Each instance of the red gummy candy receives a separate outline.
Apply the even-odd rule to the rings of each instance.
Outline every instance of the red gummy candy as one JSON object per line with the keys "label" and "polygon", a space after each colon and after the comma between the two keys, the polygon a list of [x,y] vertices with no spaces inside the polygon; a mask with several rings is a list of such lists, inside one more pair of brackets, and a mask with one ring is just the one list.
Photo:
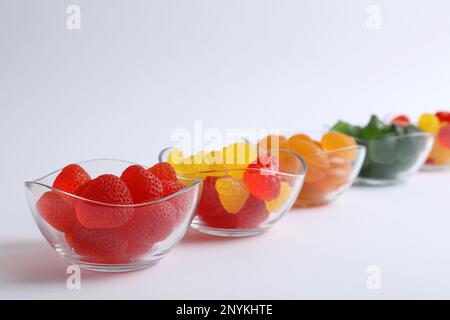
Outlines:
{"label": "red gummy candy", "polygon": [[150,172],[162,181],[165,180],[177,181],[177,177],[176,173],[174,169],[169,163],[165,162],[161,162],[156,164],[147,170]]}
{"label": "red gummy candy", "polygon": [[209,176],[204,180],[203,187],[201,197],[197,208],[196,213],[202,220],[203,223],[208,226],[214,228],[236,228],[237,224],[237,214],[228,213],[223,207],[220,201],[218,193],[215,187],[216,182],[218,178],[213,176]]}
{"label": "red gummy candy", "polygon": [[70,241],[68,241],[72,246],[76,253],[80,256],[82,260],[101,263],[116,263],[125,262],[126,258],[126,251],[128,247],[128,244],[124,228],[106,229],[88,229],[77,223],[73,232],[69,237]]}
{"label": "red gummy candy", "polygon": [[450,149],[450,124],[442,127],[440,129],[438,133],[438,139],[440,144],[449,149]]}
{"label": "red gummy candy", "polygon": [[37,202],[37,209],[42,217],[54,228],[59,231],[64,232],[69,232],[73,229],[77,222],[74,206],[69,202],[65,200],[65,198],[56,192],[50,191],[43,194]]}
{"label": "red gummy candy", "polygon": [[253,228],[258,227],[260,223],[266,220],[269,215],[269,213],[263,201],[250,194],[244,205],[236,214],[227,212],[222,205],[215,187],[216,177],[207,177],[204,182],[202,194],[196,213],[202,220],[203,223],[208,226],[214,228],[232,229],[247,228]]}
{"label": "red gummy candy", "polygon": [[53,183],[53,187],[58,189],[69,193],[73,193],[80,187],[86,183],[91,180],[89,175],[82,167],[77,164],[70,164],[63,168],[63,169],[58,175]]}
{"label": "red gummy candy", "polygon": [[126,184],[130,192],[132,197],[135,204],[148,202],[152,201],[157,200],[163,197],[163,186],[160,180],[154,175],[142,167],[138,165],[133,165],[125,169],[121,176],[121,180]]}
{"label": "red gummy candy", "polygon": [[128,237],[130,243],[149,246],[155,243],[163,240],[169,236],[173,229],[176,223],[176,219],[177,215],[176,210],[172,204],[167,201],[163,201],[135,208],[135,212],[133,218],[126,226]]}
{"label": "red gummy candy", "polygon": [[177,180],[162,180],[163,192],[164,197],[166,197],[179,191],[185,188],[186,187]]}
{"label": "red gummy candy", "polygon": [[392,119],[391,123],[400,126],[404,127],[410,124],[410,120],[408,116],[404,115],[400,115],[398,116],[397,116],[393,119]]}
{"label": "red gummy candy", "polygon": [[[182,220],[185,215],[187,211],[191,206],[192,201],[191,200],[191,192],[187,191],[187,192],[177,195],[169,199],[169,200],[175,208],[177,212],[177,223]],[[169,196],[179,191],[183,190],[186,187],[177,180],[166,180],[162,181],[164,192],[164,197]]]}
{"label": "red gummy candy", "polygon": [[269,213],[265,205],[264,201],[261,200],[255,197],[250,195],[246,202],[244,206],[237,214],[238,224],[237,228],[256,228],[269,217]]}
{"label": "red gummy candy", "polygon": [[269,157],[265,159],[259,159],[248,166],[243,176],[244,183],[245,183],[250,193],[259,198],[263,200],[272,200],[278,197],[280,192],[280,184],[281,180],[278,176],[273,173],[273,171],[278,171],[278,163],[273,159]]}
{"label": "red gummy candy", "polygon": [[450,122],[450,112],[444,111],[440,111],[436,113],[436,116],[439,118],[440,122]]}
{"label": "red gummy candy", "polygon": [[95,179],[90,181],[86,187],[80,195],[81,197],[103,203],[101,204],[83,200],[77,201],[76,208],[76,214],[79,221],[85,228],[113,228],[121,226],[127,223],[133,215],[133,208],[129,206],[111,206],[106,204],[119,205],[129,205],[133,204],[132,197],[126,184],[115,175],[107,174],[99,176]]}

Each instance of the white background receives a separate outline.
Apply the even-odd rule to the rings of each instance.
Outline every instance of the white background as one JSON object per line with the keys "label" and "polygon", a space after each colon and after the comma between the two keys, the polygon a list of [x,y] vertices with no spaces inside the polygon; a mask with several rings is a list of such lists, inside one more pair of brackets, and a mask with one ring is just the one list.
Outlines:
{"label": "white background", "polygon": [[[65,263],[47,245],[33,222],[24,198],[23,181],[39,177],[68,163],[99,157],[110,157],[151,164],[157,161],[158,151],[171,143],[170,134],[177,128],[191,129],[194,120],[202,120],[205,128],[272,128],[286,130],[314,129],[334,122],[339,118],[364,123],[371,113],[383,114],[405,112],[417,117],[420,113],[448,107],[450,90],[450,2],[446,1],[267,0],[53,1],[0,0],[0,195],[2,204],[0,230],[0,298],[374,298],[450,298],[449,215],[448,205],[450,173],[418,173],[405,185],[382,188],[353,188],[334,204],[322,208],[292,211],[264,236],[245,239],[213,239],[191,232],[169,255],[153,268],[135,273],[106,275],[83,271],[82,291],[69,291],[65,285]],[[69,31],[66,26],[66,8],[71,3],[81,7],[81,30]],[[375,3],[381,8],[381,29],[377,32],[366,27],[366,8]],[[368,290],[366,268],[371,265],[378,265],[383,273],[381,290]]]}

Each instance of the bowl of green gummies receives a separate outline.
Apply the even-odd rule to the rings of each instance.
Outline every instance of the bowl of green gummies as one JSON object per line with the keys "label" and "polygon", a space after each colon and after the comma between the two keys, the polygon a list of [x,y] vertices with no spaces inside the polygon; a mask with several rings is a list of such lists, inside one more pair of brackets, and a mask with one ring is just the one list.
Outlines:
{"label": "bowl of green gummies", "polygon": [[338,121],[331,129],[354,137],[358,144],[366,147],[366,154],[363,166],[358,177],[357,183],[368,185],[384,185],[400,183],[404,181],[413,174],[418,171],[425,162],[431,150],[434,139],[433,135],[424,132],[416,126],[410,124],[406,125],[395,123],[390,124],[382,121],[376,116],[372,115],[367,125],[363,127],[355,125],[342,121]]}

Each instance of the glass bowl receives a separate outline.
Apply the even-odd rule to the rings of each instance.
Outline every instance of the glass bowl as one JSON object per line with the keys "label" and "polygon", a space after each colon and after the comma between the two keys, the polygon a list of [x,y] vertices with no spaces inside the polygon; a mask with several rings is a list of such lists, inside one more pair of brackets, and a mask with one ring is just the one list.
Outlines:
{"label": "glass bowl", "polygon": [[369,139],[363,139],[355,138],[358,144],[366,147],[366,156],[361,170],[358,177],[357,182],[364,185],[386,185],[399,183],[404,181],[422,167],[427,159],[433,145],[434,137],[432,134],[421,132],[412,133],[395,136],[391,136]]}
{"label": "glass bowl", "polygon": [[[137,270],[146,268],[165,256],[182,238],[188,229],[194,215],[201,191],[202,181],[198,179],[178,178],[187,187],[169,196],[152,202],[132,205],[114,205],[94,201],[71,194],[52,187],[53,182],[61,170],[57,170],[37,180],[25,182],[25,190],[29,206],[34,219],[42,234],[53,248],[71,264],[76,264],[85,269],[107,272],[120,272]],[[110,215],[121,213],[131,214],[131,218],[119,227],[103,229],[88,229],[79,223],[76,213],[81,206],[89,208],[89,212]],[[107,159],[98,159],[78,163],[93,177],[106,173],[114,174],[120,176],[124,169],[133,164],[127,161]],[[168,222],[164,218],[164,211],[169,205],[173,206],[171,210],[176,210],[176,220]]]}
{"label": "glass bowl", "polygon": [[311,157],[304,157],[308,167],[303,187],[295,203],[295,207],[309,207],[325,205],[335,200],[352,186],[360,171],[364,160],[366,151],[364,146],[357,145],[323,152]]}
{"label": "glass bowl", "polygon": [[[352,186],[362,166],[365,155],[365,147],[356,144],[343,147],[339,147],[332,150],[323,150],[321,145],[318,153],[313,156],[308,156],[297,150],[292,150],[304,158],[308,168],[303,186],[293,207],[311,207],[325,205],[335,200],[342,194]],[[319,144],[325,134],[331,131],[327,128],[320,130],[312,130],[290,131],[283,132],[279,135],[271,136],[270,141],[266,141],[267,137],[258,142],[259,148],[267,148],[267,143],[278,145],[284,148],[289,147],[288,142],[291,137],[300,136],[304,136],[299,140],[304,140],[315,144]]]}
{"label": "glass bowl", "polygon": [[[258,235],[266,231],[276,223],[293,205],[302,187],[306,170],[306,164],[300,155],[286,149],[280,149],[271,155],[279,164],[279,170],[274,170],[255,168],[233,168],[225,166],[219,170],[201,171],[185,173],[177,173],[185,176],[195,178],[200,177],[204,179],[202,194],[191,226],[198,231],[216,236],[237,237]],[[173,148],[167,148],[162,150],[159,156],[159,161],[167,161]]]}

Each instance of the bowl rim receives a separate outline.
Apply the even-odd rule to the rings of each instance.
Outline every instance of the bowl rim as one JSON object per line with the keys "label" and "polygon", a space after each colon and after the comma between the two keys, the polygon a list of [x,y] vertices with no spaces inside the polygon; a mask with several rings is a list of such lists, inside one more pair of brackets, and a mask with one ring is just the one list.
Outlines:
{"label": "bowl rim", "polygon": [[[354,149],[359,153],[365,152],[366,146],[362,145],[356,143],[355,145],[338,148],[330,150],[324,150],[314,155],[308,156],[299,155],[305,159],[309,159],[331,154]],[[293,131],[288,131],[282,132],[279,134],[287,139],[293,136],[298,134],[302,134],[310,136],[311,133],[318,134],[325,134],[329,132],[339,132],[331,129],[327,128],[325,126],[323,130],[315,130]],[[356,138],[347,134],[343,133],[344,134],[355,139],[356,142]],[[279,148],[282,149],[289,149],[287,148]],[[290,150],[295,153],[297,152]],[[353,161],[352,159],[348,161]],[[315,141],[314,139],[311,140]]]}
{"label": "bowl rim", "polygon": [[[300,155],[289,149],[283,148],[276,149],[278,150],[289,153],[299,160],[302,165],[301,171],[298,173],[290,173],[261,168],[224,168],[212,170],[204,170],[194,171],[188,174],[202,174],[222,172],[234,172],[247,171],[249,170],[257,172],[262,172],[270,174],[274,174],[283,176],[288,177],[304,177],[306,174],[308,166],[304,158]],[[159,162],[167,162],[167,160],[163,159],[163,155],[170,150],[176,149],[176,146],[170,146],[162,149],[159,154],[158,157]]]}
{"label": "bowl rim", "polygon": [[[182,189],[168,196],[155,200],[142,203],[132,204],[113,204],[97,201],[79,196],[62,190],[46,184],[40,181],[46,178],[63,170],[63,168],[60,168],[49,173],[37,179],[33,180],[25,181],[24,184],[27,189],[35,185],[49,189],[51,191],[56,192],[75,199],[84,201],[104,206],[124,208],[132,208],[145,206],[162,202],[166,201],[179,195],[184,193],[202,183],[204,183],[202,179],[187,178],[180,176],[176,177],[181,180],[192,181],[190,185],[186,186]],[[100,161],[110,161],[126,163],[130,165],[140,165],[140,164],[131,161],[111,158],[98,158],[94,159],[91,159],[78,162],[73,164],[81,165],[85,163]],[[146,170],[149,167],[142,165]]]}
{"label": "bowl rim", "polygon": [[356,141],[364,141],[364,142],[376,140],[389,140],[387,139],[397,140],[402,139],[408,137],[425,137],[433,139],[436,138],[434,134],[422,131],[423,132],[418,132],[406,133],[398,135],[388,136],[384,136],[372,138],[366,139],[368,138],[360,138],[352,136]]}

